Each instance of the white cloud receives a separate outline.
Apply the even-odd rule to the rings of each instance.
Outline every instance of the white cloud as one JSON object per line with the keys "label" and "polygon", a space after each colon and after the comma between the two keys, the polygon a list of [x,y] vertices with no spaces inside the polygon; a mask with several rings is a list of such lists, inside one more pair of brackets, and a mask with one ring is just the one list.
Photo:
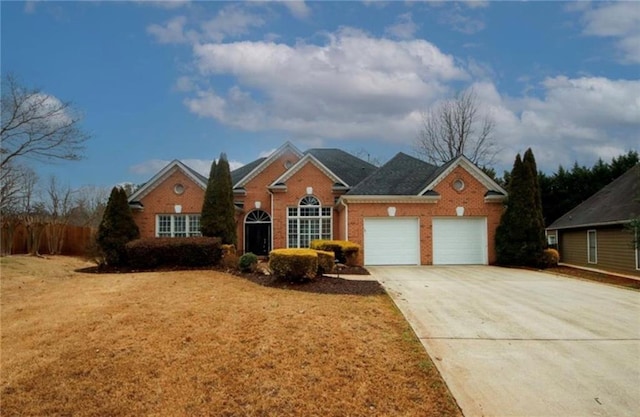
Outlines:
{"label": "white cloud", "polygon": [[195,63],[203,76],[234,76],[238,84],[226,92],[202,91],[185,100],[186,107],[200,116],[213,118],[225,124],[251,131],[270,129],[287,132],[299,139],[315,137],[333,138],[382,137],[399,139],[415,133],[415,109],[422,107],[448,91],[447,81],[466,79],[468,74],[456,65],[452,57],[443,53],[435,46],[424,40],[402,41],[375,38],[354,29],[345,28],[328,36],[324,45],[299,43],[292,46],[267,42],[239,42],[219,44],[214,43],[194,46]]}
{"label": "white cloud", "polygon": [[304,1],[300,0],[284,0],[283,4],[291,13],[295,17],[300,19],[307,18],[311,14],[311,10],[308,5]]}
{"label": "white cloud", "polygon": [[466,34],[474,34],[481,31],[485,28],[485,24],[482,20],[468,16],[457,11],[452,10],[450,11],[443,12],[439,20],[440,23],[450,26],[451,29]]}
{"label": "white cloud", "polygon": [[178,16],[171,19],[164,25],[152,24],[147,27],[147,32],[155,37],[158,42],[167,44],[174,43],[184,43],[190,41],[184,30],[184,26],[186,25],[187,21],[186,17],[182,16]]}
{"label": "white cloud", "polygon": [[480,101],[493,117],[496,123],[495,139],[503,150],[499,160],[506,166],[511,163],[516,152],[522,152],[528,147],[533,147],[539,167],[549,171],[555,170],[559,163],[567,167],[577,160],[587,165],[601,158],[607,160],[630,149],[638,149],[638,133],[640,129],[640,81],[617,80],[595,77],[586,77],[573,79],[561,76],[546,79],[542,82],[543,94],[542,98],[515,98],[501,97],[493,84],[486,82],[475,86]]}
{"label": "white cloud", "polygon": [[188,19],[184,16],[177,16],[172,18],[162,25],[158,24],[152,24],[147,27],[147,32],[153,36],[160,43],[170,44],[208,42],[212,41],[217,42],[221,42],[228,37],[236,37],[247,34],[251,29],[264,25],[264,19],[258,15],[249,12],[234,3],[229,6],[223,7],[213,18],[200,22],[199,26],[199,30],[193,29],[186,30]]}
{"label": "white cloud", "polygon": [[630,1],[628,2],[621,2],[609,3],[585,10],[583,14],[584,30],[584,34],[592,36],[607,37],[611,37],[616,39],[615,44],[618,50],[622,55],[622,61],[636,64],[640,62],[640,5],[636,2]]}
{"label": "white cloud", "polygon": [[[145,175],[152,176],[156,174],[171,162],[170,160],[152,159],[132,166],[129,170],[132,173],[138,175]],[[182,159],[181,162],[207,178],[210,171],[212,160],[192,159]],[[245,165],[244,163],[233,160],[229,161],[230,170],[232,171]]]}
{"label": "white cloud", "polygon": [[154,175],[166,166],[170,161],[157,159],[153,159],[131,166],[129,169],[129,171],[135,174],[140,175]]}
{"label": "white cloud", "polygon": [[385,33],[389,34],[396,38],[401,39],[411,39],[414,35],[418,28],[418,27],[413,21],[411,13],[405,13],[400,15],[396,19],[396,23],[386,28],[385,29]]}
{"label": "white cloud", "polygon": [[212,41],[220,42],[227,37],[234,37],[248,33],[251,28],[264,25],[264,20],[258,15],[250,13],[242,8],[235,5],[231,5],[221,9],[215,17],[205,22],[201,25],[202,31],[200,41]]}

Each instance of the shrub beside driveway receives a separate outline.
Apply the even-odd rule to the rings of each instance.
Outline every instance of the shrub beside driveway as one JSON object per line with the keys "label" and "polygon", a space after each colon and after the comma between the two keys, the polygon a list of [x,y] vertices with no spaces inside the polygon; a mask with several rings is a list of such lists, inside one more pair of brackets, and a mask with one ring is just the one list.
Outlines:
{"label": "shrub beside driveway", "polygon": [[244,279],[213,271],[189,271],[154,273],[93,275],[72,272],[86,265],[77,259],[62,257],[47,259],[15,256],[0,259],[2,300],[1,415],[125,415],[312,416],[376,415],[413,416],[461,416],[438,373],[400,313],[386,295],[361,296],[316,294],[262,287]]}

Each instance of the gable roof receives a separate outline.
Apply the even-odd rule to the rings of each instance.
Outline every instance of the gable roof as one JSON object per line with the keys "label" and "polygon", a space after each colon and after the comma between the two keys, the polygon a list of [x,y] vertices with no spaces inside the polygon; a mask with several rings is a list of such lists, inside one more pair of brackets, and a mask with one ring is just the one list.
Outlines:
{"label": "gable roof", "polygon": [[[287,141],[279,148],[273,152],[267,157],[261,160],[256,160],[249,164],[253,168],[250,170],[247,169],[248,173],[241,177],[238,174],[239,179],[233,183],[233,188],[239,188],[244,186],[249,181],[254,178],[274,161],[287,151],[291,151],[302,159],[303,156],[302,152],[295,147],[294,145]],[[233,180],[233,174],[232,176],[232,182]]]}
{"label": "gable roof", "polygon": [[459,166],[465,169],[479,181],[490,192],[501,194],[506,197],[508,192],[486,174],[476,165],[463,155],[461,155],[446,163],[436,171],[428,181],[427,185],[419,194],[424,194],[432,190],[457,167]]}
{"label": "gable roof", "polygon": [[344,180],[339,177],[315,157],[312,154],[308,153],[289,169],[285,172],[270,185],[270,188],[283,188],[285,182],[298,172],[304,166],[309,163],[313,164],[332,180],[336,184],[342,184],[346,185]]}
{"label": "gable roof", "polygon": [[359,183],[373,172],[377,170],[377,167],[351,154],[339,149],[326,149],[316,148],[305,151],[305,155],[312,155],[336,176],[342,180],[344,185],[348,187],[352,187]]}
{"label": "gable roof", "polygon": [[132,194],[128,199],[130,203],[138,201],[158,186],[162,181],[176,170],[180,170],[182,171],[199,186],[203,189],[206,189],[207,183],[207,178],[197,172],[180,161],[178,160],[173,160],[162,169],[141,187]]}
{"label": "gable roof", "polygon": [[552,223],[547,229],[561,229],[625,223],[634,218],[640,216],[640,172],[640,164],[637,164],[622,175],[580,204]]}
{"label": "gable roof", "polygon": [[231,172],[231,179],[233,186],[237,183],[251,172],[263,162],[267,157],[262,157],[243,166],[232,171]]}
{"label": "gable roof", "polygon": [[358,184],[347,193],[349,195],[418,195],[420,191],[424,186],[427,180],[439,168],[416,158],[400,152],[390,160]]}

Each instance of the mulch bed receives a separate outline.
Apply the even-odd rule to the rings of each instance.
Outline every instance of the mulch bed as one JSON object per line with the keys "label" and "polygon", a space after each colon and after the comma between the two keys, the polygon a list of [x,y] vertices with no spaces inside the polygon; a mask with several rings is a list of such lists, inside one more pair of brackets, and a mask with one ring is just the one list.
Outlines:
{"label": "mulch bed", "polygon": [[[219,271],[223,271],[248,280],[262,286],[283,289],[322,294],[336,294],[368,296],[385,294],[383,287],[376,281],[368,281],[354,280],[325,276],[320,276],[312,280],[292,281],[258,273],[244,273],[234,270],[226,270],[222,268],[213,268]],[[150,271],[146,270],[136,270],[126,267],[103,267],[93,266],[76,270],[76,272],[99,274],[152,272],[169,272],[183,270],[206,270],[213,269],[209,267],[193,268],[161,268]],[[339,275],[370,275],[365,268],[358,266],[342,268]]]}
{"label": "mulch bed", "polygon": [[632,289],[640,290],[640,280],[636,280],[631,278],[627,278],[609,274],[590,271],[564,266],[556,266],[558,267],[547,268],[545,272],[555,273],[593,281],[595,281],[607,284],[619,286]]}

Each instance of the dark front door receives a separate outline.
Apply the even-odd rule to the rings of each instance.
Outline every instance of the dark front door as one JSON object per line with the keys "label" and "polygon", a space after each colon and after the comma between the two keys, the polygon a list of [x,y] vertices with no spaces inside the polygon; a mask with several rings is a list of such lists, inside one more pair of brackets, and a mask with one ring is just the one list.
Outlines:
{"label": "dark front door", "polygon": [[245,253],[251,252],[259,256],[267,256],[270,250],[270,223],[247,223],[245,226]]}

